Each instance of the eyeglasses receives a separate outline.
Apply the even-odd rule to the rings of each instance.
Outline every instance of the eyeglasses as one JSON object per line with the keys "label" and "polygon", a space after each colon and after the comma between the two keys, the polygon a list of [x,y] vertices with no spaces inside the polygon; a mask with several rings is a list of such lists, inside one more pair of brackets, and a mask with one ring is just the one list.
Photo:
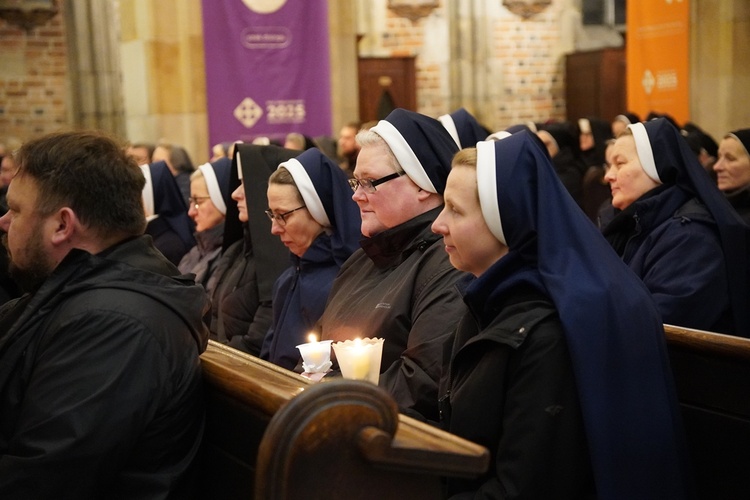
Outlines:
{"label": "eyeglasses", "polygon": [[301,209],[306,208],[306,206],[304,205],[299,207],[281,214],[276,214],[270,209],[264,211],[265,213],[273,223],[274,219],[280,226],[285,226],[287,221],[286,221],[285,217],[294,212]]}
{"label": "eyeglasses", "polygon": [[190,205],[191,205],[197,210],[203,202],[211,198],[208,196],[201,197],[195,196],[191,196],[189,199]]}
{"label": "eyeglasses", "polygon": [[360,185],[366,193],[371,194],[376,192],[376,186],[399,177],[406,173],[402,170],[398,172],[388,175],[375,180],[369,179],[359,179],[353,178],[348,180],[351,190],[355,192]]}

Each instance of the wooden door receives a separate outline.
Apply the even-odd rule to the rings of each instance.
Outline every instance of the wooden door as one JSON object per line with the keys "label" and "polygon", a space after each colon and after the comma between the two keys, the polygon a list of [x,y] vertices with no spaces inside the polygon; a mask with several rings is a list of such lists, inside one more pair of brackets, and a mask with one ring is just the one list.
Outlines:
{"label": "wooden door", "polygon": [[395,57],[393,58],[359,58],[358,63],[359,93],[359,105],[360,121],[365,122],[383,119],[392,108],[398,107],[416,111],[416,84],[415,57]]}
{"label": "wooden door", "polygon": [[626,106],[625,57],[623,48],[609,48],[597,50],[570,54],[566,57],[566,110],[568,120],[575,120],[579,118],[592,116],[601,118],[605,120],[612,120],[617,115],[627,111]]}

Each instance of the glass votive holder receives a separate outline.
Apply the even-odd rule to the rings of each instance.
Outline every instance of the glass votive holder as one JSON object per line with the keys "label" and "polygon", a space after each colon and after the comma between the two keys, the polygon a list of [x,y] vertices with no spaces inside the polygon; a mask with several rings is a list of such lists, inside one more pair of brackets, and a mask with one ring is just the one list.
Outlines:
{"label": "glass votive holder", "polygon": [[322,341],[313,341],[302,344],[296,346],[302,357],[303,361],[302,365],[305,373],[325,373],[331,368],[332,364],[330,358],[332,340],[324,340]]}
{"label": "glass votive holder", "polygon": [[369,381],[377,385],[379,381],[380,368],[384,338],[365,338],[363,339],[357,339],[334,343],[333,348],[343,377],[348,379],[363,380]]}

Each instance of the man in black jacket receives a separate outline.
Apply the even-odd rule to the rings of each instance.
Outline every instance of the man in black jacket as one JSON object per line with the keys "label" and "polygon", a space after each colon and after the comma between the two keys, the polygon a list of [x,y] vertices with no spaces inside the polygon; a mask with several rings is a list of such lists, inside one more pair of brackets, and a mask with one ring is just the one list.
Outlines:
{"label": "man in black jacket", "polygon": [[199,447],[203,426],[203,415],[199,355],[205,348],[208,334],[200,318],[208,306],[204,291],[183,275],[152,246],[150,238],[142,235],[145,225],[141,194],[145,180],[139,168],[116,142],[98,133],[72,132],[54,134],[26,143],[17,154],[18,169],[8,191],[9,212],[0,219],[11,263],[11,273],[28,293],[0,308],[0,498],[163,498],[184,496],[186,473]]}

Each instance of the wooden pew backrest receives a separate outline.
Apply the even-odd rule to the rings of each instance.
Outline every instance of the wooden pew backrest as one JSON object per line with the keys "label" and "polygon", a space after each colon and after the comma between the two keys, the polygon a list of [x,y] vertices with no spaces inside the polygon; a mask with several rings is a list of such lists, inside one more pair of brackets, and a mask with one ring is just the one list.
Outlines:
{"label": "wooden pew backrest", "polygon": [[393,400],[381,389],[370,383],[340,379],[313,384],[298,375],[211,341],[202,359],[207,397],[207,424],[202,452],[203,498],[254,498],[260,499],[401,498],[440,498],[441,476],[476,476],[485,472],[489,464],[489,453],[485,448],[400,414]]}
{"label": "wooden pew backrest", "polygon": [[750,339],[735,337],[721,334],[665,325],[665,333],[678,396],[680,402],[694,478],[701,499],[719,499],[750,498],[750,400]]}

